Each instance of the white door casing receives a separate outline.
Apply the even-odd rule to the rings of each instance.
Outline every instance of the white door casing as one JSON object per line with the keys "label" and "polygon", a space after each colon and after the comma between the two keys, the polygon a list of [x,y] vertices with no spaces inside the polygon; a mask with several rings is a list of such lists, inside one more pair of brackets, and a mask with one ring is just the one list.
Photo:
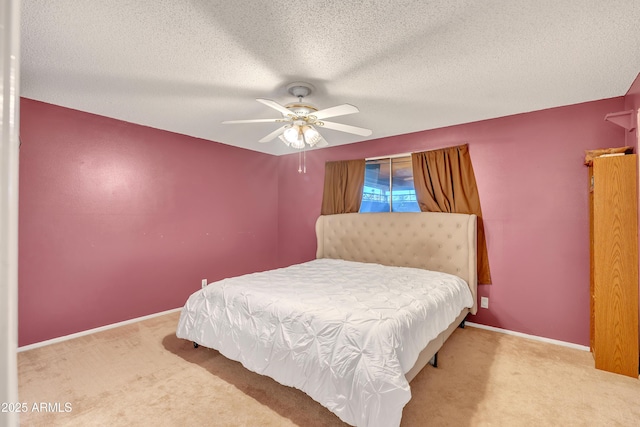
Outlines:
{"label": "white door casing", "polygon": [[18,403],[17,354],[18,333],[17,316],[18,226],[18,174],[19,152],[19,47],[20,25],[19,14],[20,0],[0,0],[0,31],[1,35],[0,50],[1,71],[0,132],[1,136],[0,155],[0,402],[3,406],[0,416],[0,426],[19,426],[19,415],[11,404]]}

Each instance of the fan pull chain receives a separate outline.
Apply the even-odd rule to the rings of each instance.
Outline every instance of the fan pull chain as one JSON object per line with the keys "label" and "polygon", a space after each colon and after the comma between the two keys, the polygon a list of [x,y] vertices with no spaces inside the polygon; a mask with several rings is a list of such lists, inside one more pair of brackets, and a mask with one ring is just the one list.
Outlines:
{"label": "fan pull chain", "polygon": [[299,164],[298,173],[302,173],[306,174],[306,149],[303,148],[299,153]]}
{"label": "fan pull chain", "polygon": [[302,153],[299,152],[299,164],[298,173],[305,173],[306,175],[306,151],[307,143],[306,138],[301,129],[300,131],[300,135],[302,136],[303,142]]}

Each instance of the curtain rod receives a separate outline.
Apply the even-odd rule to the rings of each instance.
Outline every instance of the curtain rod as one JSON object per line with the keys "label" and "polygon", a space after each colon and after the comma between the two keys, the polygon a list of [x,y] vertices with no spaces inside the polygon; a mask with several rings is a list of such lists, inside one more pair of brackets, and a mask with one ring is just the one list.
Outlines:
{"label": "curtain rod", "polygon": [[[365,161],[374,160],[393,158],[406,157],[412,156],[413,152],[408,152],[406,153],[397,154],[393,155],[379,156],[375,157],[365,158]],[[423,150],[423,152],[442,150],[443,149],[459,146],[464,145],[469,143],[467,142],[461,142],[460,144],[456,145],[447,146],[439,148],[434,148],[427,150]]]}
{"label": "curtain rod", "polygon": [[408,153],[404,153],[391,155],[379,156],[375,157],[365,158],[365,161],[375,160],[384,159],[394,158],[405,157],[409,157],[413,153],[409,152]]}

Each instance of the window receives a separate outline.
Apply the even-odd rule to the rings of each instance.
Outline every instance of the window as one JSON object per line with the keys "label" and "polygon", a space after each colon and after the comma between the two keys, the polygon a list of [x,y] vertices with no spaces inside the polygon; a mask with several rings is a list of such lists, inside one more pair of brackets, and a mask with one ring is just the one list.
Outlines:
{"label": "window", "polygon": [[411,156],[404,157],[366,160],[363,194],[360,212],[420,212],[414,188]]}

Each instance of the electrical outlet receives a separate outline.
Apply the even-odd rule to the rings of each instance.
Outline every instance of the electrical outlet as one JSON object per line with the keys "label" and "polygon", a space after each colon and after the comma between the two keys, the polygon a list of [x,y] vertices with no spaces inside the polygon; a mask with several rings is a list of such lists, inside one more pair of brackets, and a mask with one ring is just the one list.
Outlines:
{"label": "electrical outlet", "polygon": [[203,290],[206,287],[208,283],[207,284],[207,279],[203,279],[202,278],[201,283]]}
{"label": "electrical outlet", "polygon": [[487,297],[481,297],[480,306],[482,308],[488,309],[489,307],[489,298]]}

